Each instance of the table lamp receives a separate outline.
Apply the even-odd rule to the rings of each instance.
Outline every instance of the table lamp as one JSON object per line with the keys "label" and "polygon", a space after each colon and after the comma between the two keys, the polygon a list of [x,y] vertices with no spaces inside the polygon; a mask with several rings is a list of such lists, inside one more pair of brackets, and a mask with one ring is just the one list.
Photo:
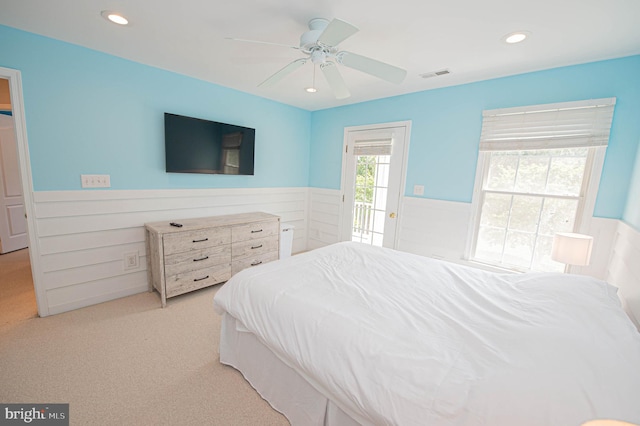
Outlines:
{"label": "table lamp", "polygon": [[575,265],[584,266],[589,264],[592,250],[593,241],[593,237],[588,235],[573,233],[556,233],[554,237],[551,256],[552,260],[569,265]]}

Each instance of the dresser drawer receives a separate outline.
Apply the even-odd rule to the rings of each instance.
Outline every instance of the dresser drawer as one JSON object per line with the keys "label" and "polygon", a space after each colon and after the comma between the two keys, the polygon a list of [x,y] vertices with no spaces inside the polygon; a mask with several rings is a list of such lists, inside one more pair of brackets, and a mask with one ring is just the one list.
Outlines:
{"label": "dresser drawer", "polygon": [[232,257],[234,261],[247,257],[260,255],[269,252],[278,251],[279,247],[279,239],[277,235],[269,236],[269,237],[234,243],[232,245]]}
{"label": "dresser drawer", "polygon": [[169,234],[165,235],[163,244],[165,256],[178,253],[226,244],[231,243],[231,231],[229,227],[217,227],[213,228]]}
{"label": "dresser drawer", "polygon": [[232,264],[232,276],[244,269],[255,266],[272,261],[277,260],[278,258],[278,251],[270,252],[255,256],[248,257],[237,261],[234,260]]}
{"label": "dresser drawer", "polygon": [[245,225],[234,226],[232,229],[232,242],[237,242],[268,237],[266,236],[278,235],[280,231],[279,226],[279,220],[269,220],[271,221],[256,222]]}
{"label": "dresser drawer", "polygon": [[207,248],[199,250],[193,250],[186,252],[169,255],[165,257],[165,274],[169,276],[196,270],[230,262],[231,260],[231,245],[228,244],[220,246]]}
{"label": "dresser drawer", "polygon": [[166,275],[166,297],[170,297],[226,281],[231,277],[231,263],[224,263],[226,264],[217,265],[193,271],[170,276]]}

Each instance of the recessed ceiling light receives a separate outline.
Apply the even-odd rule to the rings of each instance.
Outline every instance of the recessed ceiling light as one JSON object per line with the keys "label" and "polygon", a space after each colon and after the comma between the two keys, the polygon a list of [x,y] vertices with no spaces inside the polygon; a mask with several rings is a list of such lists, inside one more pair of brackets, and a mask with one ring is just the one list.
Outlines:
{"label": "recessed ceiling light", "polygon": [[507,35],[503,37],[503,41],[509,44],[514,44],[519,43],[525,40],[530,34],[529,32],[525,31],[517,31],[519,32],[514,32]]}
{"label": "recessed ceiling light", "polygon": [[120,14],[112,11],[108,11],[106,10],[101,12],[101,16],[111,22],[121,25],[127,25],[129,21],[123,16]]}
{"label": "recessed ceiling light", "polygon": [[304,89],[309,93],[316,93],[317,91],[318,90],[314,87],[308,87]]}

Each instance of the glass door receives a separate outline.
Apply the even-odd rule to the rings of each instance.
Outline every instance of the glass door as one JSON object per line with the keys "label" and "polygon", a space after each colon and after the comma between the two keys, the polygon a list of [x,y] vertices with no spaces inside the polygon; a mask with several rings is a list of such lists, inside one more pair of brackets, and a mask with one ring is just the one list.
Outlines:
{"label": "glass door", "polygon": [[390,155],[357,155],[355,160],[356,164],[355,179],[355,197],[353,205],[353,223],[351,240],[378,246],[383,246],[384,229],[387,207],[387,200],[389,177]]}
{"label": "glass door", "polygon": [[355,241],[377,246],[395,247],[399,204],[404,180],[404,165],[405,137],[408,133],[405,126],[384,128],[348,131],[343,174],[344,178],[343,240]]}

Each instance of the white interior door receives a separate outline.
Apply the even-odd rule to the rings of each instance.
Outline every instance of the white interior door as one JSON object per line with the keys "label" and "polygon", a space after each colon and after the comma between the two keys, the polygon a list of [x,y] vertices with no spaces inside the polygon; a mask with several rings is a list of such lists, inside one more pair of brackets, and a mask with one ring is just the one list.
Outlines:
{"label": "white interior door", "polygon": [[352,128],[345,131],[345,146],[343,166],[343,191],[342,240],[356,241],[372,245],[396,248],[397,228],[402,193],[404,189],[406,156],[406,147],[409,135],[409,125],[407,124],[392,126],[374,126],[367,128]]}
{"label": "white interior door", "polygon": [[24,202],[20,177],[20,173],[15,134],[14,117],[0,113],[0,254],[21,249],[27,247],[28,241]]}

